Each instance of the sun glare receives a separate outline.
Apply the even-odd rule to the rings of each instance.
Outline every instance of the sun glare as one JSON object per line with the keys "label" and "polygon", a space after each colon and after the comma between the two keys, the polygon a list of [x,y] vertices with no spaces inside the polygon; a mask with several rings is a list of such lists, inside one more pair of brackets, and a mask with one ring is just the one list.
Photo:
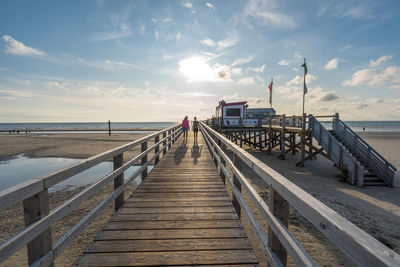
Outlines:
{"label": "sun glare", "polygon": [[224,79],[226,75],[225,71],[223,70],[222,66],[210,66],[207,62],[205,58],[199,57],[192,57],[181,60],[179,63],[179,71],[187,78],[189,82],[210,81],[220,81]]}

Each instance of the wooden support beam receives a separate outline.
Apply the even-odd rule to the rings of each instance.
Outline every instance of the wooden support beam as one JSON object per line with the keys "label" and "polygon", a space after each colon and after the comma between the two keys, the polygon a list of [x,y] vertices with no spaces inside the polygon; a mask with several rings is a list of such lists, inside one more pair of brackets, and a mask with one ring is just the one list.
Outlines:
{"label": "wooden support beam", "polygon": [[285,158],[285,130],[286,118],[284,113],[282,116],[281,124],[282,130],[280,134],[280,146],[281,152],[279,158],[282,160],[286,159]]}
{"label": "wooden support beam", "polygon": [[[168,142],[172,141],[171,140],[171,130],[168,130],[168,134],[169,138],[168,136]],[[171,143],[169,143],[168,148],[169,150],[171,147]]]}
{"label": "wooden support beam", "polygon": [[306,115],[304,112],[302,115],[302,124],[301,141],[301,164],[298,166],[303,167],[304,167],[305,155],[305,131]]}
{"label": "wooden support beam", "polygon": [[[119,168],[123,165],[123,153],[121,153],[113,158],[113,166],[114,170],[118,169]],[[115,199],[114,204],[114,206],[115,212],[119,210],[119,208],[123,205],[124,201],[124,192],[123,192]],[[123,172],[115,178],[114,179],[114,190],[116,189],[124,183],[124,174]]]}
{"label": "wooden support beam", "polygon": [[[289,212],[289,203],[276,191],[271,186],[269,192],[269,206],[272,213],[288,228]],[[272,230],[269,227],[268,234],[269,244],[271,248],[276,254],[279,258],[283,266],[287,266],[287,252],[286,250]]]}
{"label": "wooden support beam", "polygon": [[[159,159],[159,155],[157,155],[155,159],[155,164],[156,164],[158,163],[160,158]],[[158,143],[159,141],[159,136],[158,134],[155,138],[155,143]],[[159,147],[158,145],[155,149],[154,153],[157,154],[155,153],[159,152]]]}
{"label": "wooden support beam", "polygon": [[[141,144],[141,152],[143,152],[147,150],[147,142],[145,142]],[[142,180],[144,180],[147,176],[147,168],[145,168],[142,172],[141,177],[142,175]],[[146,155],[142,157],[141,162],[142,165],[146,163],[147,163],[148,157],[147,155]],[[171,140],[171,137],[168,139]]]}
{"label": "wooden support beam", "polygon": [[[46,189],[24,200],[23,203],[25,226],[27,226],[39,220],[49,214],[49,199],[48,190]],[[45,255],[52,249],[52,238],[51,229],[50,227],[27,244],[28,262],[29,265],[35,262],[36,260]],[[53,264],[49,265],[53,267]]]}

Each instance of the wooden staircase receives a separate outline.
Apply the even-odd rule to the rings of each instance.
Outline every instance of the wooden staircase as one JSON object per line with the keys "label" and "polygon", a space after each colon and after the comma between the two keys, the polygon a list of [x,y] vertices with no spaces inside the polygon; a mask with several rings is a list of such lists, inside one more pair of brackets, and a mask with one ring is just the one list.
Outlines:
{"label": "wooden staircase", "polygon": [[396,168],[375,150],[335,115],[332,124],[332,130],[328,130],[314,117],[312,117],[311,136],[316,139],[319,145],[327,152],[328,158],[332,160],[347,177],[347,181],[360,187],[365,186],[393,186],[395,172]]}

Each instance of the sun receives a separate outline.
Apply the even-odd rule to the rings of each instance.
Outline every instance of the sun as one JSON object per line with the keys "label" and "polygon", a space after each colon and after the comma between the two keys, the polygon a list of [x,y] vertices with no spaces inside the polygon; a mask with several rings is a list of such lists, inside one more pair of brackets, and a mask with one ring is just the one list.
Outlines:
{"label": "sun", "polygon": [[179,62],[179,71],[187,78],[189,82],[213,81],[217,81],[222,78],[220,74],[218,74],[222,71],[220,67],[216,66],[210,66],[205,58],[201,57],[190,57],[185,59],[184,59]]}

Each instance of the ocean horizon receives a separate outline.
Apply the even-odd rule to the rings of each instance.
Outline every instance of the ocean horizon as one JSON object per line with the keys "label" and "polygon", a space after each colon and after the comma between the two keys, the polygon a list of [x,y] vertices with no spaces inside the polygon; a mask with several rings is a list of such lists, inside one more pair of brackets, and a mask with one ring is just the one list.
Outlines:
{"label": "ocean horizon", "polygon": [[[54,131],[59,130],[61,131],[70,130],[100,130],[108,131],[108,122],[64,122],[60,123],[54,122],[36,122],[34,123],[0,123],[0,131],[3,131],[4,135],[9,133],[4,131],[14,130],[23,132],[27,129],[32,131],[37,130],[50,130]],[[400,131],[400,121],[344,121],[352,130],[357,131],[379,131]],[[112,131],[117,131],[120,129],[129,130],[142,129],[140,130],[164,128],[174,125],[177,122],[111,122],[111,127]],[[330,128],[331,122],[324,122],[323,124],[328,128]]]}

